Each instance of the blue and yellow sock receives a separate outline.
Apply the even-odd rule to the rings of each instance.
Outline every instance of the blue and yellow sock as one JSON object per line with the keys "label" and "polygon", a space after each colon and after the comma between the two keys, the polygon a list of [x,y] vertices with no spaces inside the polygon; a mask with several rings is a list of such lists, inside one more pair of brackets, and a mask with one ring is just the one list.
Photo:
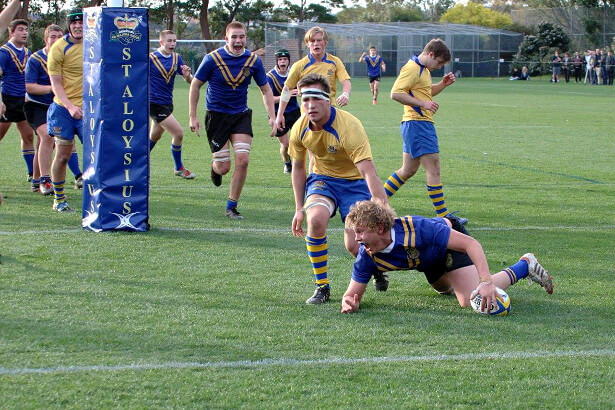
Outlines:
{"label": "blue and yellow sock", "polygon": [[526,278],[529,272],[529,266],[526,260],[519,260],[517,263],[503,270],[508,276],[511,282],[511,285],[514,284],[520,280]]}
{"label": "blue and yellow sock", "polygon": [[443,191],[442,184],[435,185],[431,185],[427,184],[427,188],[429,197],[430,198],[435,209],[436,213],[438,217],[445,217],[448,213],[445,203]]}
{"label": "blue and yellow sock", "polygon": [[182,160],[182,145],[175,145],[171,144],[171,151],[175,166],[175,170],[177,171],[181,169],[182,169],[183,165]]}
{"label": "blue and yellow sock", "polygon": [[82,174],[81,170],[79,166],[79,157],[77,152],[73,152],[69,158],[67,164],[69,168],[75,177],[76,180]]}
{"label": "blue and yellow sock", "polygon": [[311,237],[306,235],[305,239],[308,256],[314,272],[315,279],[315,283],[317,287],[329,288],[329,282],[327,274],[328,268],[328,249],[327,238],[326,236],[320,237]]}
{"label": "blue and yellow sock", "polygon": [[52,183],[54,191],[54,199],[56,203],[62,202],[66,200],[66,197],[64,193],[64,189],[65,181],[61,181],[57,182],[52,181]]}
{"label": "blue and yellow sock", "polygon": [[238,201],[234,200],[230,198],[228,198],[226,208],[227,210],[232,209],[237,207]]}
{"label": "blue and yellow sock", "polygon": [[395,171],[391,176],[388,177],[388,178],[383,185],[386,193],[389,197],[393,196],[397,191],[405,182]]}
{"label": "blue and yellow sock", "polygon": [[22,150],[22,154],[25,162],[26,164],[28,174],[31,175],[33,174],[33,162],[35,154],[35,152],[32,148],[32,150]]}

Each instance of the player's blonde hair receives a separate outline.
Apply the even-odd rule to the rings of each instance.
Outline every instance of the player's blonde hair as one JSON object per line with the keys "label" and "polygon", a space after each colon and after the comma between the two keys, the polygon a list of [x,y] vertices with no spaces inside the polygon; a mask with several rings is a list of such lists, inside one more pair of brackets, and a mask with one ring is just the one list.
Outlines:
{"label": "player's blonde hair", "polygon": [[174,31],[170,30],[163,30],[160,32],[159,39],[159,40],[163,40],[167,35],[175,35]]}
{"label": "player's blonde hair", "polygon": [[317,26],[314,26],[307,31],[304,37],[304,40],[306,44],[311,41],[313,41],[314,36],[319,33],[322,33],[324,42],[328,44],[328,35],[325,29],[321,27]]}
{"label": "player's blonde hair", "polygon": [[331,88],[329,80],[325,77],[319,74],[315,73],[310,73],[304,77],[299,80],[296,87],[300,90],[301,87],[310,86],[316,84],[320,84],[323,90],[328,94],[331,92]]}
{"label": "player's blonde hair", "polygon": [[379,201],[371,200],[367,200],[363,201],[360,201],[351,206],[350,211],[346,217],[345,222],[346,229],[353,229],[357,226],[365,227],[377,231],[381,228],[383,228],[383,232],[387,232],[392,228],[397,217],[396,213],[390,206],[386,205]]}
{"label": "player's blonde hair", "polygon": [[46,40],[49,36],[52,31],[58,31],[64,33],[63,28],[56,24],[51,24],[47,26],[44,31],[44,40]]}
{"label": "player's blonde hair", "polygon": [[451,61],[451,53],[446,43],[441,39],[437,38],[429,41],[423,49],[423,53],[428,54],[433,52],[435,58],[441,58],[444,63]]}

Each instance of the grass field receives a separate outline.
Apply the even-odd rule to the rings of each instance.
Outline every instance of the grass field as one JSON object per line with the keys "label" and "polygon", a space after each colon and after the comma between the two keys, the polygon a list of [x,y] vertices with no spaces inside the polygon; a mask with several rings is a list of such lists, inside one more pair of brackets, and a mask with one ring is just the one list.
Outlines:
{"label": "grass field", "polygon": [[[283,174],[276,141],[269,137],[259,91],[250,90],[256,135],[248,179],[239,207],[246,219],[232,222],[223,216],[229,178],[217,189],[209,179],[210,155],[205,138],[186,132],[183,162],[199,176],[192,182],[173,176],[168,135],[156,146],[151,159],[150,220],[153,229],[147,233],[93,233],[80,230],[80,212],[68,215],[53,213],[50,199],[30,193],[14,128],[0,144],[0,186],[6,198],[0,212],[0,408],[64,407],[146,407],[451,408],[613,408],[612,381],[615,377],[615,179],[613,125],[614,87],[463,78],[436,98],[441,107],[435,118],[440,141],[443,180],[448,207],[471,220],[468,229],[483,244],[493,272],[514,263],[524,252],[534,252],[555,278],[556,292],[549,296],[539,287],[520,283],[508,289],[514,311],[505,318],[485,318],[459,306],[454,298],[438,296],[416,272],[392,273],[388,292],[376,294],[370,284],[359,314],[340,315],[340,298],[348,283],[352,259],[343,248],[342,225],[337,216],[330,224],[330,273],[333,300],[325,306],[307,306],[304,302],[314,288],[303,241],[289,235],[294,207],[289,175]],[[402,107],[387,98],[393,80],[384,80],[379,105],[372,107],[366,79],[355,79],[349,110],[362,120],[369,135],[379,176],[384,179],[401,164],[401,145],[398,127]],[[432,216],[422,170],[391,199],[397,212]],[[178,80],[174,114],[187,126],[187,86]],[[80,209],[80,192],[68,190],[70,204]]]}

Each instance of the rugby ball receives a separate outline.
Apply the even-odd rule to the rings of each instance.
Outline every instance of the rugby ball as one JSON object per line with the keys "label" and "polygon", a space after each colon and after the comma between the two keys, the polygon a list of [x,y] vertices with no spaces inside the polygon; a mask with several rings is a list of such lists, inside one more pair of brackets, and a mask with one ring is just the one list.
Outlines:
{"label": "rugby ball", "polygon": [[479,293],[475,298],[471,300],[471,305],[474,311],[481,314],[485,314],[497,316],[502,316],[506,315],[510,312],[511,306],[510,299],[507,293],[503,290],[497,287],[496,286],[496,291],[498,294],[496,301],[491,303],[491,308],[489,311],[480,309],[481,305],[481,301],[482,297]]}

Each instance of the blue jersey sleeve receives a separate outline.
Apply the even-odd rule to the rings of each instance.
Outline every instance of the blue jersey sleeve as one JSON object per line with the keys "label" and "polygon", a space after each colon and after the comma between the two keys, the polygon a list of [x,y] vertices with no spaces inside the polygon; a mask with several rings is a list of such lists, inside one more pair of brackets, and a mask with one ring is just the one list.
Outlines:
{"label": "blue jersey sleeve", "polygon": [[260,87],[268,83],[267,77],[266,74],[262,61],[259,56],[255,62],[254,67],[254,72],[253,77],[257,85]]}
{"label": "blue jersey sleeve", "polygon": [[413,219],[417,225],[417,233],[419,234],[419,238],[417,239],[421,244],[433,247],[446,248],[449,240],[451,228],[449,228],[443,218],[434,218],[430,219],[413,217]]}
{"label": "blue jersey sleeve", "polygon": [[178,60],[177,65],[176,76],[178,75],[183,76],[184,74],[182,69],[181,66],[185,65],[185,64],[181,56],[179,54],[178,56]]}
{"label": "blue jersey sleeve", "polygon": [[194,77],[203,82],[207,82],[210,79],[212,71],[215,66],[213,59],[210,55],[206,55],[203,59],[196,72],[194,75]]}
{"label": "blue jersey sleeve", "polygon": [[25,83],[37,84],[40,76],[39,74],[41,69],[40,63],[34,58],[29,58],[26,65],[25,76]]}
{"label": "blue jersey sleeve", "polygon": [[8,61],[10,60],[10,57],[8,53],[2,50],[0,50],[0,69],[2,69],[3,73],[6,71]]}
{"label": "blue jersey sleeve", "polygon": [[363,245],[361,245],[356,259],[353,265],[352,278],[354,281],[365,284],[368,283],[374,273],[378,272],[378,269],[372,258],[367,254]]}

